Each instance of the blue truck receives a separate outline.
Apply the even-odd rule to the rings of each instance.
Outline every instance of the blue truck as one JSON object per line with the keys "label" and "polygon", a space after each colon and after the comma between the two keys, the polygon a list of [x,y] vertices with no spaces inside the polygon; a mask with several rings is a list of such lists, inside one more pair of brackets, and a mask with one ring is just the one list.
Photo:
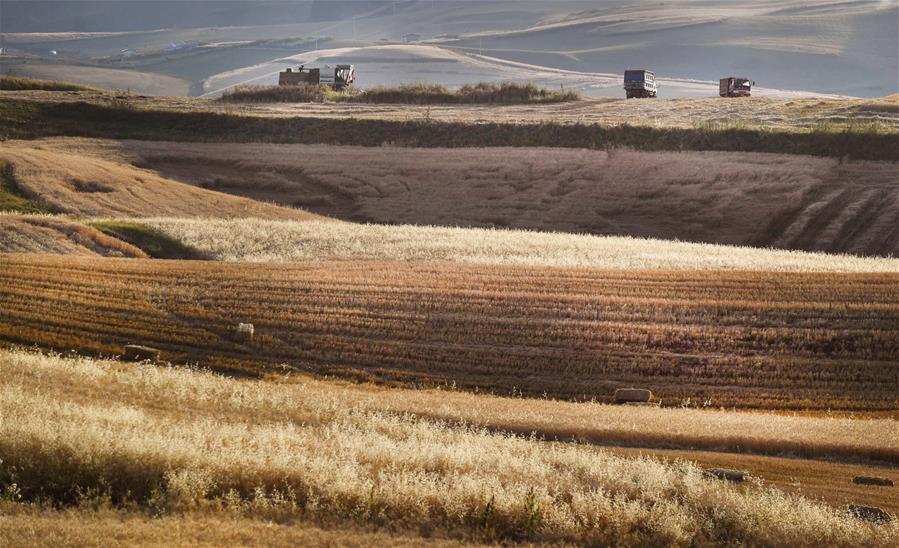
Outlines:
{"label": "blue truck", "polygon": [[624,87],[627,98],[653,98],[657,97],[657,87],[654,76],[652,71],[641,69],[637,70],[627,69],[624,74]]}

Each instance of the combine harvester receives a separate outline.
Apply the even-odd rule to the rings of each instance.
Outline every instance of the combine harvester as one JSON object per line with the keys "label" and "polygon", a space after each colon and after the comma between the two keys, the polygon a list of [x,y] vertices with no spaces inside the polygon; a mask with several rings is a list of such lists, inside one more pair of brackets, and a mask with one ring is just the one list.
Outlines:
{"label": "combine harvester", "polygon": [[326,65],[322,68],[308,68],[302,65],[294,69],[290,67],[279,73],[279,85],[283,86],[290,85],[327,85],[337,92],[350,88],[355,80],[355,65],[341,64],[336,66]]}
{"label": "combine harvester", "polygon": [[722,97],[751,97],[751,87],[756,83],[745,77],[727,77],[719,80],[719,95]]}
{"label": "combine harvester", "polygon": [[641,70],[626,70],[624,74],[624,87],[627,99],[634,98],[656,98],[658,89],[654,77],[653,71],[639,69]]}

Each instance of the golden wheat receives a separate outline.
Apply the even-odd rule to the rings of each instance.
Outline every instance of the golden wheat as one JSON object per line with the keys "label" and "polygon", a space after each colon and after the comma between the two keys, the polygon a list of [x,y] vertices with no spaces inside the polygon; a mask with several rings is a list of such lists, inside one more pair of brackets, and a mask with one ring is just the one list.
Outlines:
{"label": "golden wheat", "polygon": [[358,224],[314,221],[296,222],[289,221],[153,218],[134,220],[158,230],[218,260],[266,262],[277,261],[338,260],[452,261],[491,264],[628,269],[697,270],[744,270],[778,272],[899,272],[899,259],[852,256],[623,237],[546,233],[528,231]]}
{"label": "golden wheat", "polygon": [[[3,484],[24,499],[41,496],[74,503],[85,490],[171,513],[216,504],[253,514],[254,500],[309,520],[334,515],[350,521],[410,529],[432,526],[442,530],[459,530],[475,538],[501,538],[588,543],[685,545],[708,542],[771,545],[888,545],[896,541],[899,526],[865,524],[825,505],[755,485],[741,490],[703,476],[700,470],[684,462],[668,464],[645,458],[624,459],[593,448],[490,433],[474,428],[367,410],[320,387],[291,386],[295,396],[286,403],[271,399],[267,383],[231,380],[194,371],[7,352],[0,355],[7,374],[0,390],[0,449]],[[47,382],[57,370],[61,380]]]}

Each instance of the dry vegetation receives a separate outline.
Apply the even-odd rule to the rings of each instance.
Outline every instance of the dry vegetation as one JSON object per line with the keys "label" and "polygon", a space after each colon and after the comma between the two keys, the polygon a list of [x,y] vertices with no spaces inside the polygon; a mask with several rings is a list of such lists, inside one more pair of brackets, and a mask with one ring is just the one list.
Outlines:
{"label": "dry vegetation", "polygon": [[388,548],[430,546],[466,546],[470,544],[452,540],[372,531],[350,526],[328,529],[304,522],[301,517],[281,515],[274,521],[243,516],[239,511],[189,511],[171,515],[155,516],[148,512],[136,512],[104,507],[97,509],[94,502],[85,503],[82,508],[60,510],[32,505],[0,502],[0,545],[22,548],[55,546],[60,547],[110,545],[168,548],[174,546],[269,546],[273,547],[296,546],[349,546],[356,547],[375,546]]}
{"label": "dry vegetation", "polygon": [[98,91],[97,89],[79,85],[68,82],[49,80],[43,80],[31,78],[4,74],[0,76],[0,91],[19,91],[30,90],[53,91]]}
{"label": "dry vegetation", "polygon": [[301,103],[308,102],[324,102],[329,93],[329,88],[317,85],[265,86],[244,85],[229,89],[222,94],[220,100],[227,103],[247,103],[251,102],[258,103],[281,102]]}
{"label": "dry vegetation", "polygon": [[[80,359],[65,359],[21,352],[0,353],[0,412],[5,419],[0,425],[0,479],[8,499],[129,508],[139,522],[143,513],[155,513],[174,526],[197,519],[194,513],[215,511],[241,518],[312,524],[325,521],[440,536],[452,534],[471,540],[524,540],[602,544],[892,545],[898,536],[896,523],[877,525],[855,520],[844,511],[757,484],[739,488],[703,476],[699,469],[684,461],[668,463],[646,458],[622,458],[592,447],[490,433],[480,428],[366,408],[345,392],[317,382],[284,386],[223,378],[201,372]],[[59,514],[36,515],[25,506],[5,504],[3,521],[21,529],[23,522],[42,527]]]}
{"label": "dry vegetation", "polygon": [[[670,150],[708,150],[781,153],[896,161],[899,157],[899,133],[894,122],[866,122],[871,117],[867,111],[850,115],[846,123],[821,122],[815,128],[743,125],[730,120],[693,119],[688,125],[647,124],[646,112],[629,111],[630,119],[607,125],[576,113],[573,119],[551,110],[552,105],[532,105],[535,115],[511,119],[504,105],[481,107],[502,112],[481,117],[467,105],[464,116],[451,116],[450,120],[432,117],[432,105],[387,107],[387,115],[356,116],[354,108],[343,108],[323,117],[307,110],[312,103],[290,105],[270,104],[260,107],[209,100],[179,99],[164,100],[82,94],[75,98],[52,92],[0,92],[0,138],[34,138],[56,136],[71,136],[168,141],[303,143],[378,146],[387,144],[411,147],[541,147],[603,149],[628,148],[651,151]],[[378,105],[355,106],[364,110],[377,109]],[[390,115],[399,109],[399,116]]]}
{"label": "dry vegetation", "polygon": [[274,262],[317,260],[444,261],[476,263],[563,267],[588,267],[610,269],[718,270],[744,270],[776,272],[899,272],[899,259],[861,257],[632,238],[505,230],[358,224],[323,221],[294,222],[290,221],[154,218],[133,220],[135,224],[150,227],[212,259],[230,261]]}
{"label": "dry vegetation", "polygon": [[362,103],[382,103],[423,105],[440,104],[488,104],[495,105],[563,103],[581,100],[580,94],[575,91],[551,90],[530,84],[510,83],[512,82],[467,84],[453,91],[440,84],[409,84],[396,87],[379,87],[366,89],[356,94],[352,94],[339,98],[344,101]]}
{"label": "dry vegetation", "polygon": [[[135,109],[170,111],[183,113],[222,112],[264,117],[353,118],[363,120],[401,121],[421,120],[426,111],[431,121],[448,123],[543,124],[571,125],[584,124],[647,126],[661,128],[695,129],[700,126],[735,128],[763,128],[800,134],[804,132],[837,132],[850,128],[858,131],[899,132],[899,93],[883,98],[834,99],[816,98],[779,99],[757,97],[737,100],[720,98],[662,99],[651,101],[628,101],[622,98],[586,98],[572,102],[531,105],[431,105],[428,109],[415,105],[356,103],[346,102],[308,103],[292,105],[274,104],[223,104],[220,100],[188,97],[128,97],[129,104]],[[32,95],[26,92],[7,93],[0,102],[11,108],[18,101],[48,105],[90,101],[99,104],[108,103],[108,97],[99,93],[93,98],[89,95],[48,94]]]}
{"label": "dry vegetation", "polygon": [[51,146],[105,154],[114,162],[130,161],[171,178],[213,190],[299,207],[327,216],[361,222],[518,228],[575,233],[608,234],[858,254],[899,256],[899,179],[895,162],[844,162],[833,159],[751,153],[598,151],[537,148],[497,149],[419,149],[388,147],[373,148],[293,145],[164,143],[55,140]]}
{"label": "dry vegetation", "polygon": [[326,101],[364,103],[384,103],[421,105],[442,104],[546,104],[580,100],[579,93],[572,91],[559,91],[540,88],[532,84],[504,83],[477,83],[463,86],[453,91],[439,84],[410,84],[393,87],[377,87],[354,92],[333,92],[330,87],[313,85],[273,86],[238,86],[224,92],[220,99],[229,103],[270,103],[274,102],[307,103],[322,103]]}
{"label": "dry vegetation", "polygon": [[[460,387],[606,401],[617,386],[640,385],[656,391],[667,404],[707,401],[716,406],[854,410],[895,412],[899,388],[899,274],[810,274],[733,272],[600,270],[474,265],[452,263],[330,262],[268,264],[131,260],[15,255],[0,257],[0,339],[55,348],[111,353],[120,351],[123,344],[141,342],[164,349],[168,359],[199,362],[219,369],[255,372],[288,368],[391,382],[436,384],[455,383]],[[237,322],[253,322],[258,334],[252,345],[233,339]]]}
{"label": "dry vegetation", "polygon": [[147,254],[140,249],[117,238],[111,237],[96,229],[78,222],[51,216],[25,216],[0,214],[0,253],[43,253],[110,256],[115,257],[137,257],[146,258]]}
{"label": "dry vegetation", "polygon": [[5,142],[0,153],[0,159],[10,165],[17,188],[28,200],[52,211],[87,216],[148,216],[161,215],[184,216],[203,215],[213,217],[253,217],[303,220],[317,217],[302,211],[210,191],[161,177],[155,173],[136,168],[126,163],[86,154],[75,146],[64,151],[50,143],[45,146],[28,142]]}

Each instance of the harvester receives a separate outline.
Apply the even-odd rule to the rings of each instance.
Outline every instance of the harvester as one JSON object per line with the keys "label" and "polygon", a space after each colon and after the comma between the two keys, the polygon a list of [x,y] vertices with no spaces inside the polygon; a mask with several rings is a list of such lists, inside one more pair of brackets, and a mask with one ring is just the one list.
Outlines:
{"label": "harvester", "polygon": [[279,73],[279,85],[283,86],[292,85],[326,85],[339,92],[351,86],[355,80],[355,66],[347,64],[334,65],[326,65],[321,68],[300,66],[296,68],[289,68]]}
{"label": "harvester", "polygon": [[756,84],[749,79],[744,77],[727,77],[719,80],[719,95],[722,97],[751,97],[751,87]]}
{"label": "harvester", "polygon": [[654,73],[650,70],[626,70],[624,74],[624,87],[627,98],[653,98],[657,97],[657,86],[654,77]]}

